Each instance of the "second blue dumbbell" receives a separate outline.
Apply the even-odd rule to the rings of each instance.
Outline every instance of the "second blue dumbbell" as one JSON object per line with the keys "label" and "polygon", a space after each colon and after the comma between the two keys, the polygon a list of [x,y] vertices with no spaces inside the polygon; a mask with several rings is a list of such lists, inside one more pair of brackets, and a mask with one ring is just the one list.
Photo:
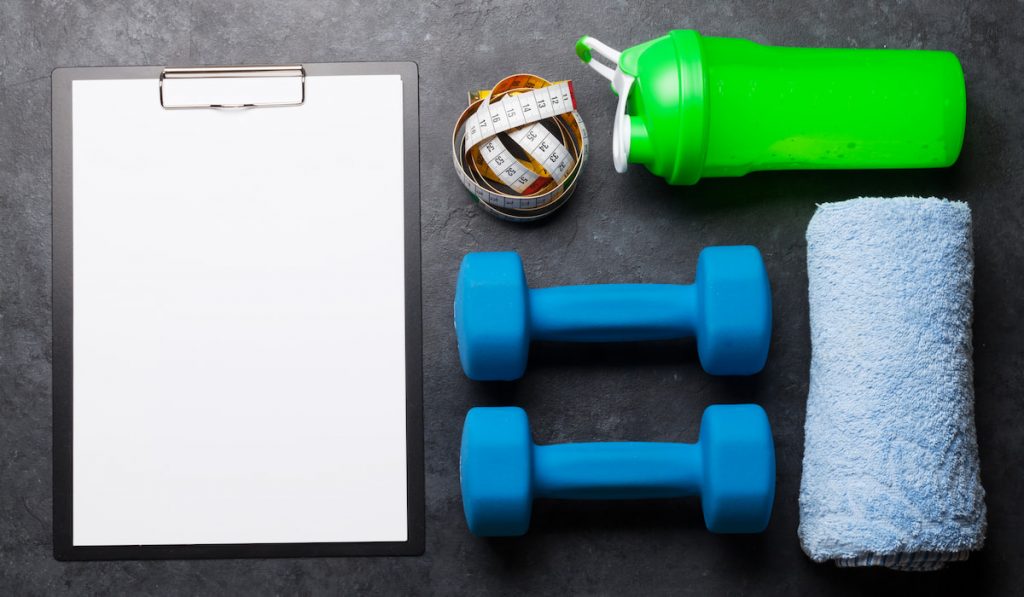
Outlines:
{"label": "second blue dumbbell", "polygon": [[528,288],[521,259],[515,252],[471,253],[464,257],[458,277],[454,308],[460,358],[466,375],[475,380],[514,380],[524,375],[530,341],[600,342],[664,340],[696,336],[698,353],[703,368],[713,375],[752,375],[765,367],[771,332],[771,292],[767,274],[760,252],[753,246],[706,247],[699,255],[694,285],[650,284],[615,284],[572,286],[536,289]]}

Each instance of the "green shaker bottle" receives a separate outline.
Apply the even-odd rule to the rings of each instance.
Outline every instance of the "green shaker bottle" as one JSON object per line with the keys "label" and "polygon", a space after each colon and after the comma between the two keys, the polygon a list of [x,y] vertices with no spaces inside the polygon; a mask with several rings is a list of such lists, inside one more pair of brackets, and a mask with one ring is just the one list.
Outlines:
{"label": "green shaker bottle", "polygon": [[[676,185],[694,184],[702,177],[740,176],[756,170],[900,168],[946,167],[955,162],[961,149],[965,124],[965,87],[962,69],[955,55],[946,51],[800,48],[767,46],[741,39],[703,36],[692,30],[673,30],[667,35],[619,52],[586,35],[575,44],[578,57],[612,82],[612,88],[619,96],[613,131],[613,154],[616,170],[624,173],[628,162],[644,164],[650,171]],[[593,52],[616,64],[614,68],[592,59]]]}

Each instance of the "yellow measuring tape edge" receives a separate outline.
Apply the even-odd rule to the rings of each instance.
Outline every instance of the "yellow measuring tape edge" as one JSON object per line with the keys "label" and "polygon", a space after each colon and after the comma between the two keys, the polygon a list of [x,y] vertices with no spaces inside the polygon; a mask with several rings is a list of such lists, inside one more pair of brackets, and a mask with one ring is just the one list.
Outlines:
{"label": "yellow measuring tape edge", "polygon": [[468,106],[458,119],[453,132],[452,145],[453,162],[460,180],[486,210],[501,218],[517,221],[531,221],[545,216],[560,208],[572,194],[589,150],[587,131],[578,112],[571,81],[550,82],[536,75],[518,74],[504,78],[491,89],[470,93]]}

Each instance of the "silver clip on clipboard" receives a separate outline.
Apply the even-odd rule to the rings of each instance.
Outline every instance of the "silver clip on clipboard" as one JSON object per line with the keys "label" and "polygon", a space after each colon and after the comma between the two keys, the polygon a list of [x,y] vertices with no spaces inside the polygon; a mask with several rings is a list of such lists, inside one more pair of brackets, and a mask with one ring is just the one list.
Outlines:
{"label": "silver clip on clipboard", "polygon": [[[160,100],[161,106],[166,109],[222,108],[239,108],[296,106],[304,104],[306,95],[306,72],[301,65],[289,66],[188,67],[180,68],[164,68],[159,77]],[[236,80],[229,86],[220,85],[226,79]]]}

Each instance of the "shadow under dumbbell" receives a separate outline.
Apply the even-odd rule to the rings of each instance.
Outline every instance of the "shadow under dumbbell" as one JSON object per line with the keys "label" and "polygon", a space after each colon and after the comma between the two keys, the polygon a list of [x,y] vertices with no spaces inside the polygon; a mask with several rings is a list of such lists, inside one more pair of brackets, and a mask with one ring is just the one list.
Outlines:
{"label": "shadow under dumbbell", "polygon": [[[749,376],[712,376],[703,372],[697,354],[695,338],[686,338],[676,340],[616,343],[570,343],[536,342],[531,347],[527,372],[548,369],[563,370],[569,368],[577,368],[585,370],[604,370],[617,367],[632,369],[666,367],[678,367],[680,371],[693,371],[700,380],[700,388],[687,388],[689,393],[706,394],[711,402],[732,403],[759,402],[763,383],[761,374]],[[498,396],[506,398],[516,390],[507,386]],[[507,384],[493,384],[500,387]]]}
{"label": "shadow under dumbbell", "polygon": [[[636,546],[635,536],[646,536],[650,533],[662,533],[692,544],[696,534],[707,535],[703,540],[697,540],[702,549],[710,549],[721,553],[721,560],[742,562],[745,568],[759,569],[767,565],[764,549],[769,540],[767,533],[743,534],[713,534],[706,530],[698,502],[691,500],[582,501],[535,500],[533,520],[528,534],[521,536],[483,539],[488,548],[512,570],[532,565],[536,558],[536,552],[528,547],[537,542],[555,538],[559,535],[579,535],[593,533],[608,535],[622,534],[623,546]],[[651,543],[657,550],[666,544],[660,540]]]}
{"label": "shadow under dumbbell", "polygon": [[512,565],[528,563],[530,551],[523,548],[529,543],[561,534],[578,534],[596,532],[616,534],[620,532],[632,535],[649,532],[678,533],[681,539],[694,533],[706,533],[720,539],[712,542],[716,547],[736,557],[747,558],[749,562],[757,562],[759,550],[767,540],[765,533],[743,534],[710,534],[706,529],[699,500],[681,499],[612,501],[570,501],[539,499],[534,501],[530,532],[520,537],[484,538],[489,548]]}
{"label": "shadow under dumbbell", "polygon": [[610,366],[642,366],[675,365],[700,367],[695,341],[692,337],[676,340],[635,342],[590,343],[572,343],[536,342],[531,345],[529,359],[528,369],[557,368],[571,367],[602,368]]}
{"label": "shadow under dumbbell", "polygon": [[603,500],[557,500],[539,499],[534,501],[530,533],[554,534],[564,532],[576,533],[586,530],[598,530],[607,531],[626,530],[630,531],[656,529],[704,530],[705,526],[699,499],[680,499],[607,501]]}

